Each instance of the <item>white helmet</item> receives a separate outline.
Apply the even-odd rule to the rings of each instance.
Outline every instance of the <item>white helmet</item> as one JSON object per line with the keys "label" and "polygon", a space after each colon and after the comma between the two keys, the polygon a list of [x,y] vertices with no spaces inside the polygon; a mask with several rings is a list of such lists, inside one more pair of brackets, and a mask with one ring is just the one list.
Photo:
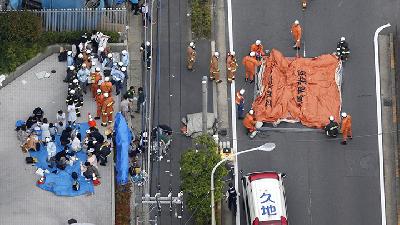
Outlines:
{"label": "white helmet", "polygon": [[341,116],[345,118],[346,116],[347,118],[347,113],[346,112],[342,112],[341,115]]}
{"label": "white helmet", "polygon": [[97,93],[100,94],[101,93],[101,89],[97,89]]}
{"label": "white helmet", "polygon": [[50,142],[50,137],[46,137],[45,140],[45,142],[48,142],[46,143]]}
{"label": "white helmet", "polygon": [[108,82],[110,80],[110,76],[109,78],[108,76],[103,79]]}
{"label": "white helmet", "polygon": [[300,23],[298,22],[300,21],[296,20],[295,19],[294,24],[298,25]]}
{"label": "white helmet", "polygon": [[108,58],[112,58],[113,57],[112,53],[108,53],[107,56]]}
{"label": "white helmet", "polygon": [[255,44],[258,45],[262,44],[261,43],[261,41],[260,40],[256,40]]}
{"label": "white helmet", "polygon": [[69,56],[73,55],[72,54],[72,51],[68,51],[67,54]]}
{"label": "white helmet", "polygon": [[253,115],[254,114],[254,110],[252,108],[249,112],[250,115]]}
{"label": "white helmet", "polygon": [[75,90],[73,89],[71,90],[70,91],[71,94],[75,94]]}
{"label": "white helmet", "polygon": [[194,42],[190,42],[189,45],[190,47],[194,47]]}
{"label": "white helmet", "polygon": [[332,116],[330,116],[329,119],[330,121],[334,121],[334,117]]}
{"label": "white helmet", "polygon": [[232,51],[230,54],[233,56],[235,56],[235,51]]}
{"label": "white helmet", "polygon": [[256,55],[255,52],[250,52],[250,56],[254,57]]}
{"label": "white helmet", "polygon": [[73,82],[74,83],[78,83],[78,79],[74,79]]}
{"label": "white helmet", "polygon": [[87,54],[90,54],[91,52],[90,48],[89,50],[88,48],[86,51]]}
{"label": "white helmet", "polygon": [[118,62],[118,66],[122,67],[123,66],[123,62]]}
{"label": "white helmet", "polygon": [[340,41],[344,42],[342,41],[345,41],[345,37],[341,37],[340,40]]}
{"label": "white helmet", "polygon": [[242,89],[238,92],[242,95],[246,92],[244,91],[246,90]]}
{"label": "white helmet", "polygon": [[128,53],[127,50],[123,50],[121,53],[124,55],[126,55]]}
{"label": "white helmet", "polygon": [[103,97],[107,97],[105,98],[109,97],[109,94],[107,92],[103,94],[105,96]]}
{"label": "white helmet", "polygon": [[83,58],[83,54],[81,53],[79,53],[78,56],[78,58]]}
{"label": "white helmet", "polygon": [[75,68],[76,67],[72,65],[70,66],[69,67],[70,70],[74,70]]}
{"label": "white helmet", "polygon": [[94,61],[91,63],[92,67],[96,65],[96,62]]}
{"label": "white helmet", "polygon": [[219,52],[215,52],[214,55],[214,56],[219,57]]}
{"label": "white helmet", "polygon": [[95,71],[98,72],[100,72],[101,68],[100,70],[100,67],[96,67]]}
{"label": "white helmet", "polygon": [[123,66],[121,69],[122,72],[125,72],[127,68]]}
{"label": "white helmet", "polygon": [[146,42],[146,46],[150,46],[151,43],[148,41]]}
{"label": "white helmet", "polygon": [[84,68],[86,68],[86,63],[83,63],[82,66]]}
{"label": "white helmet", "polygon": [[103,53],[104,49],[103,47],[99,47],[98,49],[101,53],[102,51]]}

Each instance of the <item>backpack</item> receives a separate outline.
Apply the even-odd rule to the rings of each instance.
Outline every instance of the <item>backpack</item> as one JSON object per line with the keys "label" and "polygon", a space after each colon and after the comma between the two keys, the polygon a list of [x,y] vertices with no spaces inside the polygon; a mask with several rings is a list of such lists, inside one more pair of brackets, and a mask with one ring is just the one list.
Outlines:
{"label": "backpack", "polygon": [[79,191],[80,187],[80,185],[78,181],[76,180],[74,180],[72,185],[72,189],[75,191]]}

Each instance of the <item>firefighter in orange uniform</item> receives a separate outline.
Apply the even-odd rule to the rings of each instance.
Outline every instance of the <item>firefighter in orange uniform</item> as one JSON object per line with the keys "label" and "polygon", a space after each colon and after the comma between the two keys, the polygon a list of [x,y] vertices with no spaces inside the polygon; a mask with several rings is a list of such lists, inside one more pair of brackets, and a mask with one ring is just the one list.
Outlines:
{"label": "firefighter in orange uniform", "polygon": [[254,111],[252,110],[250,110],[249,113],[248,112],[243,120],[243,125],[246,129],[247,128],[249,134],[250,134],[257,130],[256,129],[255,124],[256,126],[256,121],[254,115]]}
{"label": "firefighter in orange uniform", "polygon": [[102,121],[101,125],[105,127],[107,126],[107,122],[111,124],[112,123],[113,123],[114,102],[113,98],[107,93],[105,93],[103,94],[105,99],[102,106]]}
{"label": "firefighter in orange uniform", "polygon": [[228,82],[232,82],[232,80],[235,80],[235,75],[238,65],[235,56],[235,52],[233,51],[229,53],[228,53],[226,62],[227,68],[227,78]]}
{"label": "firefighter in orange uniform", "polygon": [[245,67],[245,74],[246,72],[245,82],[250,81],[250,83],[254,82],[254,77],[256,69],[256,67],[261,65],[261,62],[257,61],[255,57],[256,56],[255,52],[251,52],[250,55],[244,57],[242,62]]}
{"label": "firefighter in orange uniform", "polygon": [[112,92],[112,83],[110,81],[110,77],[106,77],[105,76],[104,81],[100,86],[100,88],[103,94],[105,93],[109,93],[110,96]]}
{"label": "firefighter in orange uniform", "polygon": [[345,112],[343,112],[341,113],[342,119],[341,131],[343,136],[343,140],[341,143],[341,144],[346,145],[347,143],[347,138],[352,139],[352,119],[350,115]]}
{"label": "firefighter in orange uniform", "polygon": [[221,83],[222,81],[221,79],[220,81],[219,72],[220,72],[218,63],[219,57],[219,52],[215,52],[212,57],[211,59],[210,66],[210,79],[216,81],[216,83]]}
{"label": "firefighter in orange uniform", "polygon": [[104,101],[104,97],[101,90],[99,88],[97,91],[97,94],[95,98],[97,108],[96,115],[95,119],[97,120],[100,119],[102,111],[102,106]]}
{"label": "firefighter in orange uniform", "polygon": [[295,43],[293,47],[293,48],[298,49],[300,49],[301,45],[302,29],[300,25],[298,20],[295,20],[291,27],[291,31],[293,38],[293,39]]}
{"label": "firefighter in orange uniform", "polygon": [[194,42],[190,42],[190,43],[187,49],[187,66],[188,70],[193,70],[193,67],[196,60],[196,54]]}
{"label": "firefighter in orange uniform", "polygon": [[262,45],[260,40],[256,40],[256,42],[251,45],[251,52],[255,52],[257,60],[261,60],[261,57],[265,55],[263,48],[263,45]]}
{"label": "firefighter in orange uniform", "polygon": [[91,68],[92,66],[91,50],[87,49],[89,50],[86,50],[83,54],[83,59],[84,63],[87,65],[87,68]]}
{"label": "firefighter in orange uniform", "polygon": [[239,90],[241,91],[236,92],[235,102],[237,106],[237,111],[238,119],[243,119],[244,117],[243,118],[244,106],[244,99],[243,94],[244,96],[245,90],[243,89]]}
{"label": "firefighter in orange uniform", "polygon": [[91,74],[91,78],[90,76],[91,82],[91,90],[93,98],[96,98],[96,92],[98,88],[99,90],[99,82],[102,78],[100,72],[100,68],[98,67],[96,67],[95,72]]}

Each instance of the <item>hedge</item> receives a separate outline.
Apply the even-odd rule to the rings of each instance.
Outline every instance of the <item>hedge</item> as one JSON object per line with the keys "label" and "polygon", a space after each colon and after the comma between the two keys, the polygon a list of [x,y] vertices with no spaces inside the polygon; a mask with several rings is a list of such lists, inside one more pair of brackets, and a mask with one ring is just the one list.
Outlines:
{"label": "hedge", "polygon": [[[29,12],[9,12],[0,14],[0,74],[13,72],[19,66],[35,56],[43,50],[46,46],[58,43],[71,43],[79,38],[86,31],[58,32],[43,32],[41,25],[41,18]],[[109,42],[118,42],[119,38],[119,34],[116,32],[102,32],[111,37]],[[91,31],[87,31],[87,33],[91,33]]]}
{"label": "hedge", "polygon": [[194,38],[210,38],[211,34],[211,7],[210,9],[211,4],[210,0],[192,0],[191,3],[191,28],[194,35]]}

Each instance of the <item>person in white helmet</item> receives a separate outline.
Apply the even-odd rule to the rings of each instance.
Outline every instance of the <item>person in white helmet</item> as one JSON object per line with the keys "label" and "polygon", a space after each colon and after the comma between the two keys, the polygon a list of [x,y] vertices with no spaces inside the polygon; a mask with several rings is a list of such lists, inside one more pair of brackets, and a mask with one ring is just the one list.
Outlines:
{"label": "person in white helmet", "polygon": [[103,64],[102,62],[104,76],[109,76],[111,72],[111,70],[114,64],[114,60],[113,55],[112,53],[108,53],[107,56],[108,57],[104,59]]}
{"label": "person in white helmet", "polygon": [[103,47],[99,47],[98,49],[98,53],[97,54],[99,62],[102,64],[104,60],[107,56],[107,54],[104,48]]}
{"label": "person in white helmet", "polygon": [[151,25],[148,24],[151,24],[151,15],[147,4],[145,3],[143,3],[140,9],[140,11],[142,14],[142,19],[143,25],[145,28]]}
{"label": "person in white helmet", "polygon": [[121,53],[121,58],[122,66],[128,67],[129,65],[129,60],[130,62],[129,55],[129,54],[127,50],[123,50]]}
{"label": "person in white helmet", "polygon": [[187,66],[188,70],[193,70],[194,64],[196,60],[196,53],[195,46],[194,42],[190,42],[188,47],[187,48]]}
{"label": "person in white helmet", "polygon": [[69,83],[74,79],[76,75],[75,66],[71,65],[72,66],[69,66],[67,70],[67,74],[64,80],[63,81],[63,82],[68,83]]}
{"label": "person in white helmet", "polygon": [[85,63],[83,63],[81,69],[78,71],[77,76],[80,83],[81,89],[85,94],[87,93],[86,90],[86,88],[88,84],[88,77],[90,76],[90,72]]}
{"label": "person in white helmet", "polygon": [[341,131],[343,136],[343,140],[341,143],[341,144],[346,145],[347,143],[347,138],[352,139],[352,117],[348,114],[346,112],[342,112],[341,114],[342,118]]}
{"label": "person in white helmet", "polygon": [[95,100],[96,102],[96,115],[95,120],[96,120],[100,119],[102,114],[101,113],[102,106],[104,102],[104,95],[102,93],[101,89],[97,89],[96,94]]}
{"label": "person in white helmet", "polygon": [[235,56],[235,52],[233,51],[227,54],[226,62],[227,70],[227,80],[230,84],[232,81],[233,80],[235,80],[235,74],[238,67],[237,61]]}
{"label": "person in white helmet", "polygon": [[105,97],[102,107],[102,121],[101,125],[103,126],[107,126],[107,123],[113,123],[114,107],[114,102],[113,97],[108,94],[109,93],[104,93],[104,99]]}
{"label": "person in white helmet", "polygon": [[101,70],[100,67],[96,67],[95,72],[91,73],[91,78],[90,76],[91,83],[91,87],[92,97],[95,98],[96,96],[96,92],[99,88],[100,86],[99,84],[102,78],[101,74],[100,73]]}
{"label": "person in white helmet", "polygon": [[84,61],[83,58],[83,54],[81,53],[79,53],[75,59],[75,65],[77,69],[81,69],[80,68]]}
{"label": "person in white helmet", "polygon": [[300,49],[301,45],[302,29],[300,25],[298,20],[295,20],[291,27],[291,33],[295,44],[294,44],[293,48],[298,49],[296,50]]}
{"label": "person in white helmet", "polygon": [[333,116],[330,116],[329,119],[329,123],[324,127],[324,131],[325,131],[327,136],[332,137],[337,137],[337,136],[339,133],[339,124],[335,121]]}
{"label": "person in white helmet", "polygon": [[112,82],[110,81],[110,77],[108,76],[104,78],[104,82],[101,83],[100,88],[103,94],[104,93],[109,93],[109,95],[112,91]]}
{"label": "person in white helmet", "polygon": [[220,80],[220,71],[218,63],[219,59],[219,52],[214,52],[214,53],[211,58],[210,65],[210,79],[215,81],[217,84],[222,82],[222,80]]}
{"label": "person in white helmet", "polygon": [[260,40],[256,40],[255,43],[254,43],[251,45],[250,52],[254,52],[255,54],[255,56],[257,60],[261,60],[262,56],[266,55],[265,54],[263,47],[263,45],[262,45]]}
{"label": "person in white helmet", "polygon": [[343,61],[347,61],[348,57],[349,57],[350,51],[347,43],[345,37],[341,37],[338,43],[337,44],[337,48],[336,52],[338,57]]}
{"label": "person in white helmet", "polygon": [[254,111],[252,108],[246,115],[242,122],[244,127],[247,129],[249,135],[251,135],[251,137],[254,137],[257,131],[256,130],[256,120],[254,116]]}
{"label": "person in white helmet", "polygon": [[143,62],[146,62],[147,69],[149,70],[151,65],[151,43],[148,41],[145,42],[147,43],[142,43],[142,44],[140,48],[141,53],[142,51],[142,56]]}
{"label": "person in white helmet", "polygon": [[67,109],[68,115],[67,120],[69,125],[73,125],[77,119],[77,117],[75,105],[73,101],[71,99],[68,103],[68,105]]}
{"label": "person in white helmet", "polygon": [[67,54],[67,67],[74,65],[74,58],[72,54],[73,53],[72,51],[68,51]]}
{"label": "person in white helmet", "polygon": [[[111,71],[111,76],[116,87],[116,94],[119,95],[122,88],[125,77],[125,73],[121,71],[122,70],[116,67],[113,67]],[[123,67],[125,70],[126,71],[126,67]]]}
{"label": "person in white helmet", "polygon": [[257,67],[261,66],[261,62],[256,59],[256,55],[255,52],[251,52],[250,54],[244,57],[242,63],[245,67],[245,82],[250,81],[250,83],[254,82],[254,78]]}
{"label": "person in white helmet", "polygon": [[235,101],[237,108],[237,115],[239,120],[243,119],[244,117],[243,112],[244,114],[244,95],[245,91],[246,90],[242,89],[237,92],[236,91]]}

